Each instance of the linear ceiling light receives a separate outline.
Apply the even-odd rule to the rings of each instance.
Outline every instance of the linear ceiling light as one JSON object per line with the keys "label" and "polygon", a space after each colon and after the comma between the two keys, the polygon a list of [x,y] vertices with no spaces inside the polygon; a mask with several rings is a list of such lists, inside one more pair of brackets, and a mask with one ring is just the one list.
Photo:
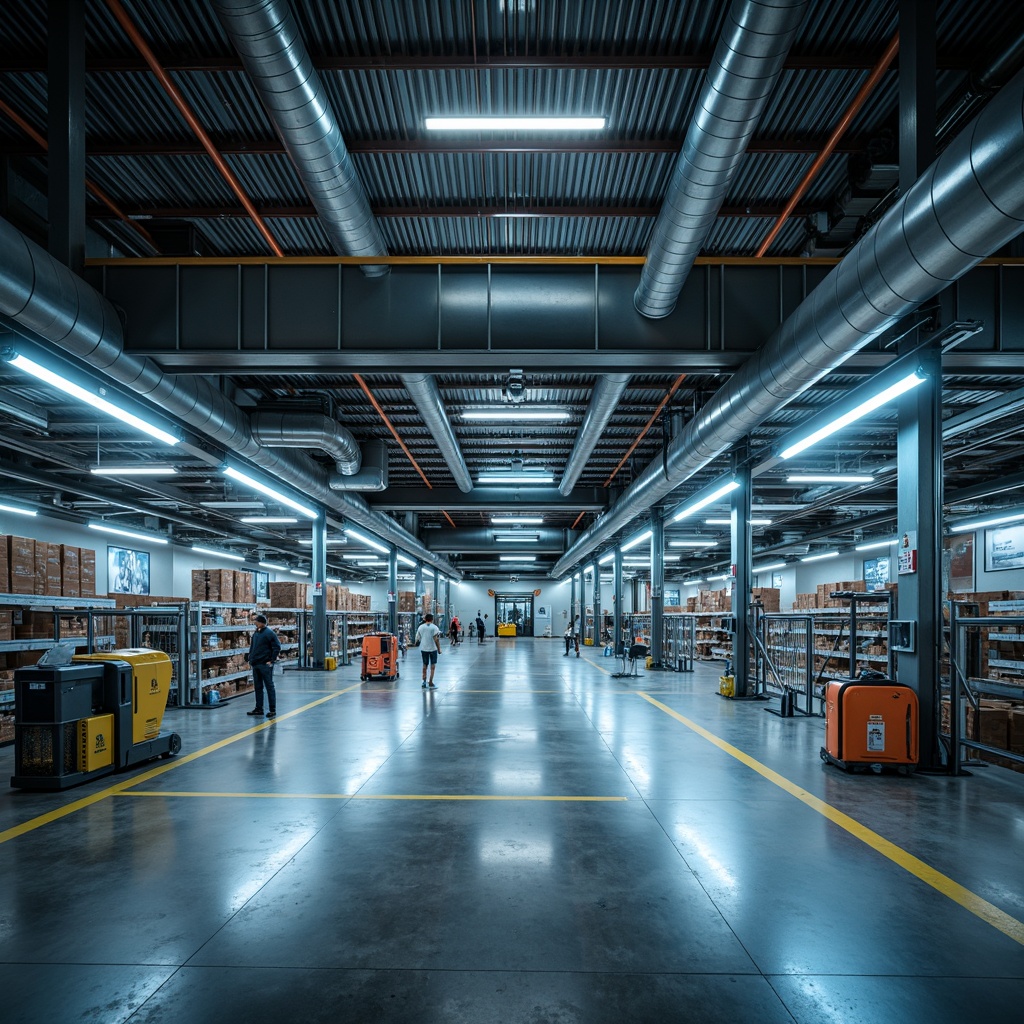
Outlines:
{"label": "linear ceiling light", "polygon": [[535,562],[537,557],[534,555],[502,555],[498,557],[500,562]]}
{"label": "linear ceiling light", "polygon": [[194,552],[228,560],[240,562],[247,561],[244,557],[235,554],[194,545],[190,548]]}
{"label": "linear ceiling light", "polygon": [[271,569],[281,571],[289,571],[288,567],[280,564],[262,561],[259,561],[259,566],[267,569]]}
{"label": "linear ceiling light", "polygon": [[855,546],[855,551],[863,551],[887,547],[897,543],[899,538],[895,538],[865,542]]}
{"label": "linear ceiling light", "polygon": [[717,546],[719,542],[712,540],[682,540],[678,541],[669,541],[669,547],[698,548],[707,548]]}
{"label": "linear ceiling light", "polygon": [[672,521],[677,522],[694,514],[739,487],[739,483],[735,481],[729,481],[705,497],[689,505],[672,517]]}
{"label": "linear ceiling light", "polygon": [[874,482],[874,476],[867,474],[853,474],[834,473],[830,474],[795,474],[787,476],[787,483],[826,483],[830,484],[841,483],[869,483]]}
{"label": "linear ceiling light", "polygon": [[503,517],[491,517],[491,524],[497,526],[520,525],[542,525],[545,519],[541,516],[536,517],[526,516],[507,516]]}
{"label": "linear ceiling light", "polygon": [[382,553],[386,554],[390,553],[388,547],[353,529],[346,527],[343,531],[347,536],[368,546]]}
{"label": "linear ceiling light", "polygon": [[316,519],[318,514],[315,510],[287,496],[266,484],[229,466],[223,469],[224,475],[253,489],[296,511],[310,519]]}
{"label": "linear ceiling light", "polygon": [[4,511],[17,514],[33,517],[37,516],[37,511],[35,510],[23,508],[6,504],[0,504],[0,511]]}
{"label": "linear ceiling light", "polygon": [[573,416],[569,411],[561,410],[523,410],[494,409],[490,410],[472,410],[462,412],[461,417],[466,420],[503,421],[523,422],[532,421],[564,421],[569,419]]}
{"label": "linear ceiling light", "polygon": [[534,473],[492,470],[480,474],[477,479],[478,483],[529,484],[548,484],[553,482],[553,475],[542,471]]}
{"label": "linear ceiling light", "polygon": [[988,518],[977,520],[963,521],[950,527],[950,532],[960,532],[1017,521],[1024,519],[1024,512],[1023,512]]}
{"label": "linear ceiling light", "polygon": [[601,565],[607,564],[609,562],[614,560],[615,554],[614,552],[610,552],[598,559],[598,564]]}
{"label": "linear ceiling light", "polygon": [[722,574],[712,575],[706,578],[709,581],[718,581],[725,580],[731,578],[731,573],[720,573]]}
{"label": "linear ceiling light", "polygon": [[280,516],[248,516],[240,518],[240,522],[248,524],[294,524],[298,523],[298,519],[294,517]]}
{"label": "linear ceiling light", "polygon": [[208,508],[225,509],[264,509],[267,507],[263,501],[203,501],[199,502],[200,506]]}
{"label": "linear ceiling light", "polygon": [[752,572],[756,574],[783,568],[785,568],[787,564],[786,562],[776,562],[752,568]]}
{"label": "linear ceiling light", "polygon": [[179,438],[129,412],[25,357],[19,354],[6,357],[10,364],[46,383],[66,394],[168,445],[175,445],[181,442]]}
{"label": "linear ceiling light", "polygon": [[339,577],[334,577],[328,576],[325,581],[329,584],[340,584],[343,580]]}
{"label": "linear ceiling light", "polygon": [[164,545],[168,545],[168,539],[158,536],[131,531],[113,527],[100,523],[89,523],[88,528],[102,532],[156,544]]}
{"label": "linear ceiling light", "polygon": [[919,371],[915,371],[858,405],[853,409],[779,452],[781,459],[788,459],[816,444],[820,441],[922,383],[928,378]]}
{"label": "linear ceiling light", "polygon": [[685,580],[683,585],[690,586],[694,586],[707,581],[703,578],[697,578],[695,579]]}
{"label": "linear ceiling light", "polygon": [[176,475],[177,471],[174,467],[162,465],[112,466],[106,465],[91,468],[90,473],[94,475],[107,476],[157,476]]}
{"label": "linear ceiling light", "polygon": [[310,573],[309,570],[299,569],[289,569],[288,572],[295,575],[303,577],[309,577]]}
{"label": "linear ceiling light", "polygon": [[[708,518],[703,521],[709,525],[718,525],[731,526],[731,518]],[[752,518],[747,521],[749,525],[758,526],[767,526],[772,524],[772,519],[756,518]]]}
{"label": "linear ceiling light", "polygon": [[484,130],[509,131],[532,130],[546,131],[601,130],[605,128],[607,118],[599,116],[430,116],[425,118],[424,125],[427,130],[479,131]]}
{"label": "linear ceiling light", "polygon": [[[346,546],[348,542],[346,538],[330,538],[325,541],[326,546]],[[300,539],[298,543],[305,546],[312,546],[313,542],[312,540]]]}
{"label": "linear ceiling light", "polygon": [[801,558],[801,562],[811,562],[833,558],[838,556],[839,552],[837,551],[831,551],[812,555],[808,555]]}
{"label": "linear ceiling light", "polygon": [[623,553],[637,547],[645,541],[650,539],[652,535],[652,531],[648,529],[635,537],[626,543],[621,545],[620,549]]}
{"label": "linear ceiling light", "polygon": [[495,533],[494,538],[495,542],[500,543],[513,543],[517,542],[532,543],[539,543],[539,535],[531,533],[525,533],[520,532],[505,534]]}
{"label": "linear ceiling light", "polygon": [[411,567],[415,567],[416,564],[415,560],[401,553],[397,553],[396,556],[398,562]]}

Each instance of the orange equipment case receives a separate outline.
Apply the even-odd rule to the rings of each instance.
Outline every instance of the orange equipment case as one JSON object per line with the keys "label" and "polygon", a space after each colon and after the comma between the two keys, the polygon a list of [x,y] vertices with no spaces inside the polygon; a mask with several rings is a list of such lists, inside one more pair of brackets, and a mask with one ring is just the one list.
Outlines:
{"label": "orange equipment case", "polygon": [[919,715],[917,694],[910,688],[883,677],[878,679],[834,680],[828,683],[826,690],[826,745],[819,750],[821,758],[849,771],[856,767],[890,765],[907,772],[917,764],[919,756],[918,734]]}
{"label": "orange equipment case", "polygon": [[364,636],[362,642],[362,669],[360,678],[364,681],[372,677],[382,677],[393,679],[400,675],[397,664],[398,648],[397,638],[391,633],[372,633]]}

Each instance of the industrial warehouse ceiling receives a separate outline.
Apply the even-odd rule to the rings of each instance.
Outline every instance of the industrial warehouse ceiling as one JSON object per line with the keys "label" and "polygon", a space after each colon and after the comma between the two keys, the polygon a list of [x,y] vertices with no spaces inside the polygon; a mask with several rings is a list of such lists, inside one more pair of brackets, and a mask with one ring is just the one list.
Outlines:
{"label": "industrial warehouse ceiling", "polygon": [[[898,3],[809,3],[754,133],[704,240],[675,317],[647,344],[631,301],[730,3],[356,0],[343,3],[292,0],[295,24],[338,125],[397,288],[416,298],[426,274],[486,291],[489,313],[479,335],[450,345],[439,326],[436,351],[411,357],[387,332],[441,316],[428,300],[386,309],[367,299],[362,340],[327,353],[305,344],[230,359],[217,345],[189,347],[151,331],[155,293],[117,294],[109,263],[90,265],[87,277],[111,299],[123,322],[124,346],[178,376],[201,374],[244,413],[314,414],[334,419],[363,447],[376,440],[387,446],[387,487],[355,493],[466,576],[544,576],[579,533],[598,519],[764,343],[778,322],[898,199],[898,55],[866,86],[898,32]],[[85,163],[89,257],[175,261],[182,273],[265,261],[341,256],[213,5],[202,0],[155,4],[88,0],[85,8]],[[1024,354],[1018,341],[1015,241],[938,301],[925,306],[755,427],[738,455],[756,467],[754,552],[786,557],[887,535],[895,526],[896,408],[887,407],[800,457],[800,472],[870,472],[871,485],[792,484],[774,457],[782,440],[893,360],[897,338],[919,328],[921,342],[943,345],[946,498],[952,512],[1003,507],[1019,499]],[[257,509],[223,503],[258,499],[219,472],[233,453],[173,417],[186,441],[170,451],[4,364],[0,370],[0,476],[7,499],[79,522],[98,519],[292,565],[308,565],[308,525],[242,523],[241,516],[286,511],[269,498]],[[1,215],[45,248],[49,219],[47,5],[43,0],[8,0],[0,44]],[[942,152],[1024,64],[1024,12],[1018,3],[938,3],[935,152]],[[720,571],[729,563],[729,530],[722,503],[669,530],[668,539],[716,546],[674,548],[668,577]],[[603,130],[428,132],[428,115],[601,115]],[[564,280],[592,273],[602,336],[588,349],[562,331]],[[408,382],[409,373],[429,377],[472,486],[466,490]],[[572,454],[607,376],[618,381],[613,407],[569,487],[560,490]],[[558,329],[543,340],[514,332],[518,289],[528,289],[535,307],[549,293]],[[733,467],[725,453],[658,505],[670,509]],[[366,579],[382,571],[340,556],[366,549],[353,539],[328,550],[332,573]],[[93,468],[155,461],[175,467],[173,478],[100,477]],[[549,485],[479,482],[488,470],[551,473]],[[862,102],[813,176],[804,180],[862,89]],[[303,450],[326,473],[332,457],[312,443]],[[346,265],[344,295],[359,289],[360,270]],[[192,115],[187,120],[160,81],[171,83]],[[560,421],[531,420],[524,412],[564,413]],[[95,366],[66,364],[102,385]],[[503,525],[492,520],[513,515],[543,521]],[[344,515],[335,513],[328,534],[340,539]],[[467,418],[497,410],[513,414],[509,420]],[[216,315],[219,295],[209,287],[204,303]],[[499,345],[503,296],[510,327]],[[642,517],[620,535],[625,541],[646,525]],[[531,554],[533,561],[500,561],[508,553]],[[26,336],[11,319],[12,345]],[[605,306],[606,280],[619,300]],[[214,157],[188,122],[205,132]]]}

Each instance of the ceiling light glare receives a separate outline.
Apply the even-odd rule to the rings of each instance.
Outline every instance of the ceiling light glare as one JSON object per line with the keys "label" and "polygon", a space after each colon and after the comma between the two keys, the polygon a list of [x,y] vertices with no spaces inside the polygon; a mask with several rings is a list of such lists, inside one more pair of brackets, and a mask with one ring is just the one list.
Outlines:
{"label": "ceiling light glare", "polygon": [[330,577],[326,577],[326,582],[329,584],[339,584],[343,581],[338,577],[332,577],[328,576]]}
{"label": "ceiling light glare", "polygon": [[898,538],[894,537],[890,539],[871,541],[862,543],[855,546],[855,551],[863,551],[876,549],[890,546],[898,543]]}
{"label": "ceiling light glare", "polygon": [[669,541],[669,547],[696,548],[708,548],[718,546],[718,542],[713,540],[683,540],[679,541]]}
{"label": "ceiling light glare", "polygon": [[194,545],[190,548],[194,552],[214,557],[232,561],[243,562],[247,560],[243,557],[235,554]]}
{"label": "ceiling light glare", "polygon": [[711,504],[740,486],[737,481],[729,481],[705,497],[689,505],[672,517],[672,522],[677,522],[692,515]]}
{"label": "ceiling light glare", "polygon": [[37,516],[37,511],[32,509],[28,509],[1,503],[0,504],[0,511],[3,511],[26,516],[33,517]]}
{"label": "ceiling light glare", "polygon": [[544,521],[544,517],[516,516],[509,516],[505,517],[491,517],[491,524],[497,526],[522,525],[541,525]]}
{"label": "ceiling light glare", "polygon": [[950,527],[950,532],[961,532],[986,527],[1000,525],[1005,523],[1014,522],[1024,519],[1024,512],[960,522]]}
{"label": "ceiling light glare", "polygon": [[519,533],[501,534],[494,534],[494,540],[498,543],[539,543],[539,536],[535,534],[524,534],[520,532]]}
{"label": "ceiling light glare", "polygon": [[548,484],[553,482],[553,475],[542,471],[535,473],[492,470],[485,472],[478,476],[477,483],[523,484]]}
{"label": "ceiling light glare", "polygon": [[129,412],[21,355],[16,355],[6,360],[12,365],[46,383],[66,394],[168,445],[175,445],[181,442],[179,438]]}
{"label": "ceiling light glare", "polygon": [[268,569],[280,571],[289,571],[288,567],[280,564],[262,561],[257,564],[261,567]]}
{"label": "ceiling light glare", "polygon": [[780,562],[772,563],[752,568],[752,572],[755,574],[762,573],[778,569],[786,568],[787,562]]}
{"label": "ceiling light glare", "polygon": [[291,508],[310,519],[316,519],[318,514],[315,510],[295,500],[254,478],[231,467],[225,467],[222,472],[230,478],[272,498],[279,503]]}
{"label": "ceiling light glare", "polygon": [[90,469],[91,475],[106,476],[158,476],[177,475],[177,470],[172,466],[146,465],[144,466],[98,466]]}
{"label": "ceiling light glare", "polygon": [[388,547],[351,528],[346,527],[343,532],[352,539],[360,542],[384,554],[389,554]]}
{"label": "ceiling light glare", "polygon": [[299,576],[308,578],[310,574],[309,570],[297,569],[290,569],[287,571],[291,574]]}
{"label": "ceiling light glare", "polygon": [[563,131],[582,130],[586,131],[603,130],[606,125],[606,118],[599,116],[511,116],[427,116],[423,124],[428,131]]}
{"label": "ceiling light glare", "polygon": [[536,561],[537,556],[533,555],[502,555],[498,557],[500,562],[532,562]]}
{"label": "ceiling light glare", "polygon": [[247,516],[240,518],[240,522],[248,524],[298,524],[298,519],[294,517],[274,516]]}
{"label": "ceiling light glare", "polygon": [[102,523],[89,523],[87,528],[114,535],[122,536],[141,541],[162,545],[168,545],[168,539],[163,537],[112,527]]}
{"label": "ceiling light glare", "polygon": [[731,577],[731,573],[721,573],[723,574],[712,575],[706,578],[709,581],[720,581],[732,578]]}
{"label": "ceiling light glare", "polygon": [[401,553],[397,553],[396,556],[398,562],[411,567],[415,567],[416,563],[415,560]]}
{"label": "ceiling light glare", "polygon": [[[332,538],[326,540],[325,543],[328,546],[347,546],[347,538]],[[312,546],[313,542],[311,539],[299,539],[298,544],[305,546]]]}
{"label": "ceiling light glare", "polygon": [[620,550],[624,553],[638,546],[651,538],[652,532],[649,528],[626,543],[621,545]]}
{"label": "ceiling light glare", "polygon": [[839,553],[838,551],[833,551],[811,555],[803,556],[801,559],[802,562],[813,562],[837,557]]}
{"label": "ceiling light glare", "polygon": [[693,579],[684,581],[684,585],[689,586],[694,586],[707,581],[703,578],[697,578]]}
{"label": "ceiling light glare", "polygon": [[874,476],[867,474],[850,474],[835,473],[831,474],[793,474],[786,477],[788,483],[869,483],[874,482]]}
{"label": "ceiling light glare", "polygon": [[503,408],[498,408],[487,410],[471,410],[462,412],[461,416],[465,420],[512,422],[564,421],[571,419],[573,413],[563,410],[511,410]]}
{"label": "ceiling light glare", "polygon": [[[709,518],[704,520],[705,524],[710,525],[731,526],[731,518]],[[772,524],[772,519],[757,518],[747,519],[748,525],[755,526],[767,526]]]}
{"label": "ceiling light glare", "polygon": [[604,565],[614,560],[615,554],[614,552],[609,552],[598,559],[598,565]]}

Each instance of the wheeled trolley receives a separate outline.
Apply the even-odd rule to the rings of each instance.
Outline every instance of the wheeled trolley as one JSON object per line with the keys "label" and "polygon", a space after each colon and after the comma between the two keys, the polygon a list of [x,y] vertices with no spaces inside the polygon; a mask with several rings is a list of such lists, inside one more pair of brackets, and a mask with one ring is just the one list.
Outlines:
{"label": "wheeled trolley", "polygon": [[881,677],[850,680],[833,680],[826,687],[826,742],[820,751],[821,759],[849,771],[864,767],[891,766],[907,773],[917,764],[919,756],[919,712],[917,695],[911,688]]}
{"label": "wheeled trolley", "polygon": [[394,679],[400,675],[397,662],[399,650],[397,636],[387,633],[372,633],[364,636],[362,642],[362,661],[361,680],[365,681],[371,678],[381,678]]}

